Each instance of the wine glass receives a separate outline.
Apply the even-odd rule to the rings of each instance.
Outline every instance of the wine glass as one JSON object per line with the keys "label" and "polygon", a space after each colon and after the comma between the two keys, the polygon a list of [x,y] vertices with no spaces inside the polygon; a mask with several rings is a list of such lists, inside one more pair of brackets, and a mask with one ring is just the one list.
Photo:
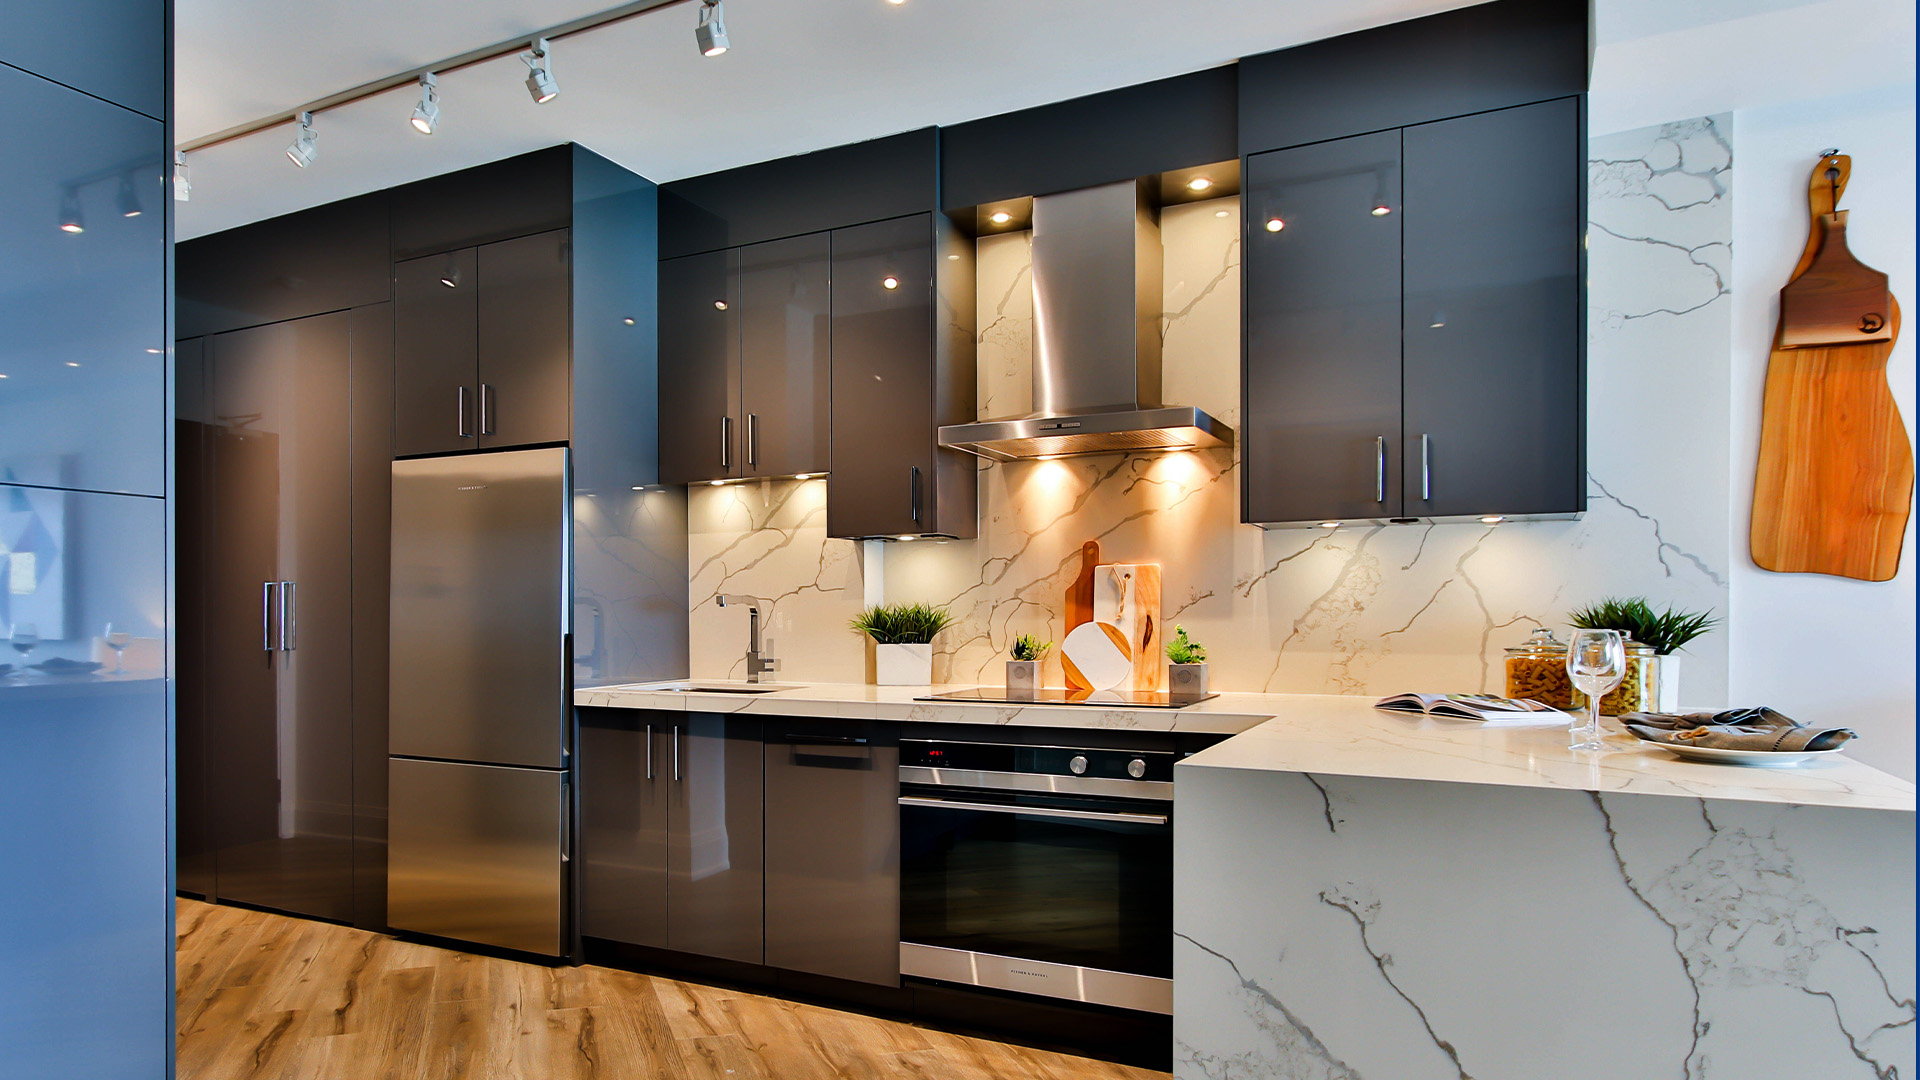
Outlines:
{"label": "wine glass", "polygon": [[12,647],[22,658],[21,664],[23,677],[31,673],[26,671],[26,660],[40,642],[35,623],[12,623],[9,640]]}
{"label": "wine glass", "polygon": [[124,652],[131,642],[132,634],[124,629],[117,629],[114,623],[109,622],[106,626],[103,637],[105,642],[116,654],[116,665],[111,674],[123,676],[126,672],[124,666]]}
{"label": "wine glass", "polygon": [[1570,727],[1570,750],[1599,750],[1603,748],[1600,733],[1599,714],[1601,698],[1621,684],[1627,671],[1624,636],[1615,630],[1577,629],[1569,645],[1566,664],[1570,680],[1587,698],[1587,715],[1584,720],[1576,720]]}

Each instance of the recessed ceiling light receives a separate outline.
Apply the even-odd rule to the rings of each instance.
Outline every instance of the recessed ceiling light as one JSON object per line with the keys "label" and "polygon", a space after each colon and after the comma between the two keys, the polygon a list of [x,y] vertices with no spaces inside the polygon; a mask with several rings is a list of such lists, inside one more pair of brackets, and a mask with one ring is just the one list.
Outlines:
{"label": "recessed ceiling light", "polygon": [[1266,230],[1270,232],[1279,232],[1285,227],[1285,223],[1280,219],[1276,217],[1267,220],[1265,224]]}
{"label": "recessed ceiling light", "polygon": [[432,73],[424,73],[418,78],[421,89],[421,96],[410,120],[411,126],[421,134],[430,135],[434,133],[440,111],[438,100],[436,76]]}
{"label": "recessed ceiling light", "polygon": [[1206,177],[1196,177],[1191,180],[1186,185],[1191,191],[1198,192],[1202,192],[1208,190],[1212,185],[1212,181]]}
{"label": "recessed ceiling light", "polygon": [[898,288],[899,284],[897,277],[892,276],[888,276],[883,279],[881,283],[883,287],[888,290],[894,290]]}
{"label": "recessed ceiling light", "polygon": [[709,57],[721,55],[730,49],[720,0],[703,0],[696,29],[696,40],[703,55]]}
{"label": "recessed ceiling light", "polygon": [[1012,215],[1005,211],[997,211],[990,215],[989,220],[996,224],[1006,224],[1012,220]]}

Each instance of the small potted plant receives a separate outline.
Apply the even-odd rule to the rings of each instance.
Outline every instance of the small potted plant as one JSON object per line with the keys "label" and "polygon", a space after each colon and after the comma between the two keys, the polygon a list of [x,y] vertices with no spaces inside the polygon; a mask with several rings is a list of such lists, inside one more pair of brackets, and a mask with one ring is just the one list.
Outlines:
{"label": "small potted plant", "polygon": [[1010,691],[1032,692],[1040,688],[1041,682],[1041,669],[1045,654],[1052,647],[1052,642],[1042,642],[1030,634],[1023,633],[1015,641],[1010,652],[1010,658],[1006,663],[1006,688]]}
{"label": "small potted plant", "polygon": [[851,628],[870,637],[875,644],[875,680],[878,685],[930,685],[932,681],[932,640],[941,631],[953,623],[953,617],[947,609],[922,603],[879,605],[865,610],[851,622]]}
{"label": "small potted plant", "polygon": [[1169,685],[1171,694],[1176,697],[1200,697],[1209,693],[1206,646],[1191,640],[1183,626],[1176,625],[1173,637],[1166,643],[1165,652],[1170,662]]}
{"label": "small potted plant", "polygon": [[[1637,712],[1677,713],[1679,709],[1679,658],[1676,651],[1713,628],[1720,620],[1712,612],[1654,611],[1644,597],[1622,599],[1609,597],[1594,605],[1572,612],[1569,619],[1575,628],[1617,630],[1627,638],[1627,671],[1620,686],[1602,698],[1600,712],[1609,715]],[[1576,691],[1574,705],[1581,708],[1585,698]]]}

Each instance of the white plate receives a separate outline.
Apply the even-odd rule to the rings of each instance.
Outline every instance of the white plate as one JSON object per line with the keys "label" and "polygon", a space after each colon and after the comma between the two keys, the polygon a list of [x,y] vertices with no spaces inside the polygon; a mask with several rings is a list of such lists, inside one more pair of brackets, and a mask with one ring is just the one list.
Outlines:
{"label": "white plate", "polygon": [[1748,765],[1764,767],[1784,767],[1795,766],[1807,761],[1841,753],[1845,747],[1816,751],[1760,751],[1677,745],[1668,743],[1650,742],[1646,745],[1669,751],[1684,759],[1714,763]]}

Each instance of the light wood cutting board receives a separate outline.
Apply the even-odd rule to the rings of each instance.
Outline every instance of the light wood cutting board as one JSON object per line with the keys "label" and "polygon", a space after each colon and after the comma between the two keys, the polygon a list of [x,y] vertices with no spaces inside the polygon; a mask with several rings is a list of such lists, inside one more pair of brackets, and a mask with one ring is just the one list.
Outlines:
{"label": "light wood cutting board", "polygon": [[[1754,563],[1774,572],[1822,573],[1874,581],[1890,580],[1896,572],[1911,504],[1914,475],[1913,452],[1886,379],[1886,364],[1901,326],[1898,303],[1887,295],[1884,327],[1872,325],[1871,313],[1852,319],[1857,328],[1828,317],[1827,333],[1812,333],[1788,320],[1809,310],[1807,288],[1793,285],[1810,272],[1824,276],[1832,266],[1857,274],[1858,266],[1844,250],[1845,212],[1834,212],[1851,170],[1847,155],[1824,155],[1809,181],[1809,202],[1812,220],[1808,245],[1783,294],[1782,315],[1768,367],[1750,541]],[[1824,340],[1848,332],[1878,340]],[[1785,341],[1817,342],[1788,348]]]}

